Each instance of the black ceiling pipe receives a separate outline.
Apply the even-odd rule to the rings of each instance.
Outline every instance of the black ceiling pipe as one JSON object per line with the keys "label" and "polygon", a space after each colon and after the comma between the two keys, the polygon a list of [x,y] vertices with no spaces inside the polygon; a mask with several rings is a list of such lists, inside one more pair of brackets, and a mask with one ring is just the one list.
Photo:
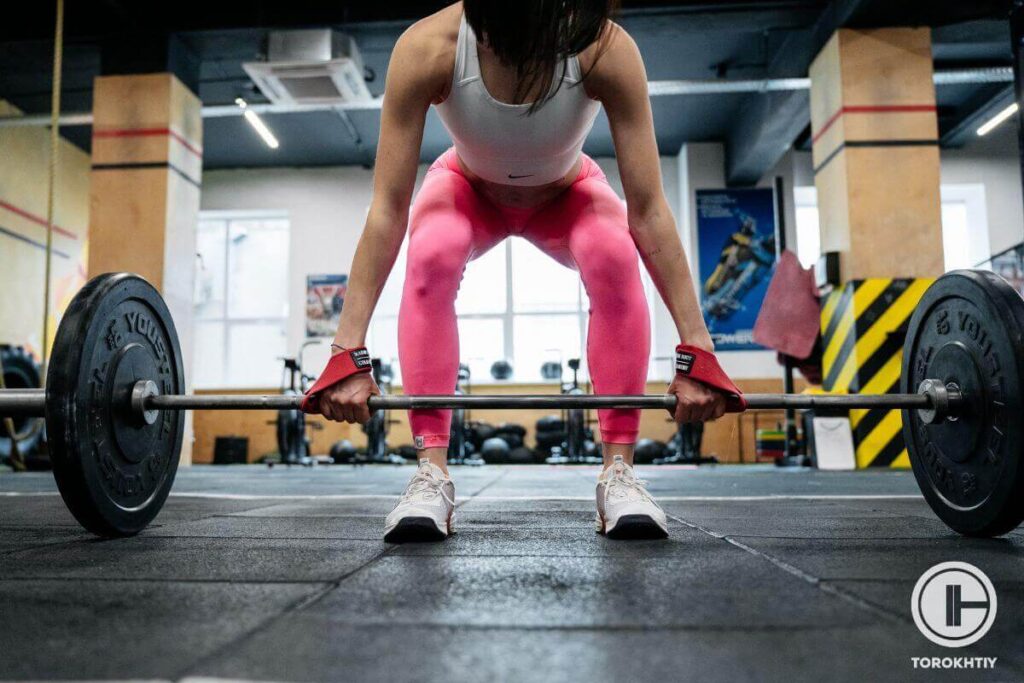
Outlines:
{"label": "black ceiling pipe", "polygon": [[153,31],[149,32],[124,33],[110,36],[101,42],[101,75],[123,75],[157,73],[172,73],[190,90],[198,96],[199,92],[201,59],[177,34],[166,31]]}

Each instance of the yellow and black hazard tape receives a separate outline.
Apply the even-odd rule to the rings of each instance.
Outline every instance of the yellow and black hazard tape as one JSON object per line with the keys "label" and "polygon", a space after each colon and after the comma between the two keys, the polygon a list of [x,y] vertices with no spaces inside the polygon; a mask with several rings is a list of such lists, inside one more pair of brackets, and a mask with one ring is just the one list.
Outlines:
{"label": "yellow and black hazard tape", "polygon": [[[823,303],[821,323],[823,350],[823,388],[830,393],[898,393],[902,359],[902,347],[909,319],[922,295],[931,283],[931,279],[902,279],[870,278],[850,282],[830,293]],[[849,411],[858,468],[873,467],[909,467],[909,461],[902,435],[900,411],[896,410],[871,409]]]}

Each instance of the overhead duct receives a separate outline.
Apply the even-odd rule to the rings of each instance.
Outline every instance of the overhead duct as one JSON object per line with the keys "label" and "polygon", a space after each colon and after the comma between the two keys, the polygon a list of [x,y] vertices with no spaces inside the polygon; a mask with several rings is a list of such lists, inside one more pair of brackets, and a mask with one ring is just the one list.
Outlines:
{"label": "overhead duct", "polygon": [[243,68],[264,96],[273,104],[285,106],[315,106],[348,105],[373,100],[365,83],[363,61],[353,37],[328,29],[273,31],[268,36],[267,61],[242,63]]}
{"label": "overhead duct", "polygon": [[[778,78],[774,79],[726,80],[657,80],[648,82],[650,97],[687,96],[739,93],[760,93],[776,91],[809,90],[811,81],[806,78]],[[343,110],[375,110],[381,108],[382,98],[372,98],[367,90],[365,98],[341,103],[304,102],[300,104],[287,102],[249,103],[248,108],[259,114],[280,114]],[[933,76],[936,86],[987,83],[1013,83],[1013,67],[982,68],[936,71]],[[49,114],[32,114],[34,115],[0,117],[0,128],[33,126],[40,127],[50,125]],[[243,115],[243,111],[236,104],[224,105],[206,105],[202,107],[202,118],[212,118]],[[63,126],[86,126],[92,123],[92,112],[61,114],[59,123]],[[360,82],[365,90],[365,84],[360,75]]]}

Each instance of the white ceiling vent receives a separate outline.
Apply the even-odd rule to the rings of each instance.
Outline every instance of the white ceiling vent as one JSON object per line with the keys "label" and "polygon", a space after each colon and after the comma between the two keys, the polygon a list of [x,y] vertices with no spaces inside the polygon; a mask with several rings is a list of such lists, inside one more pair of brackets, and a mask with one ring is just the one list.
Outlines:
{"label": "white ceiling vent", "polygon": [[355,42],[350,36],[327,29],[270,32],[267,62],[246,62],[242,66],[263,94],[274,104],[291,105],[318,105],[345,104],[370,101],[372,97],[365,84],[363,62]]}

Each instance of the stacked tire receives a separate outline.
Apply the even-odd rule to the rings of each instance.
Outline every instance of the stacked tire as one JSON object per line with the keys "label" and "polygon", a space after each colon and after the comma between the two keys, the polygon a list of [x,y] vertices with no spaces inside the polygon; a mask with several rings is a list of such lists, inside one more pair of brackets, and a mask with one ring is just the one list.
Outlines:
{"label": "stacked tire", "polygon": [[567,437],[565,420],[558,416],[553,415],[539,418],[535,426],[535,450],[543,457],[549,457],[554,447],[564,448]]}
{"label": "stacked tire", "polygon": [[[4,385],[5,389],[29,389],[41,387],[41,369],[34,359],[21,346],[0,345],[0,362],[2,362]],[[14,433],[18,441],[18,451],[30,469],[49,469],[49,460],[44,456],[38,456],[37,452],[44,439],[44,424],[41,418],[26,417],[13,419]],[[8,464],[14,449],[6,427],[0,423],[0,463]]]}

